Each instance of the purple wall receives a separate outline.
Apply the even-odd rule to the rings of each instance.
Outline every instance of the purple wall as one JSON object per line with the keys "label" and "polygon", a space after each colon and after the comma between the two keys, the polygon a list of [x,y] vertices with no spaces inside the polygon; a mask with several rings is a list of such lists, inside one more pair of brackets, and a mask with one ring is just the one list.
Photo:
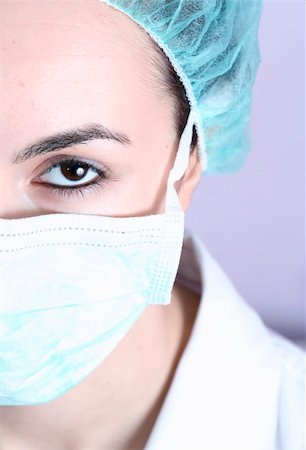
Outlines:
{"label": "purple wall", "polygon": [[305,64],[304,13],[305,5],[303,0],[274,1],[265,0],[259,31],[259,40],[261,60],[254,89],[251,128],[252,150],[243,168],[237,174],[204,176],[194,196],[192,205],[187,215],[187,226],[197,233],[231,279],[241,294],[260,314],[266,324],[292,339],[305,338],[305,240],[304,157],[305,137],[304,133],[305,113],[304,109],[305,91]]}

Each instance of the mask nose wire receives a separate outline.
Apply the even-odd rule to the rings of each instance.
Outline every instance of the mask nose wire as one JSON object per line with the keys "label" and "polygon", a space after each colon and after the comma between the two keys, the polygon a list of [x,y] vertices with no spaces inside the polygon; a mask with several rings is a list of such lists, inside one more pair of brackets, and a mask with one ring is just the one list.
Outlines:
{"label": "mask nose wire", "polygon": [[167,212],[175,210],[182,210],[178,197],[177,193],[174,186],[174,183],[182,178],[188,166],[190,154],[190,150],[192,141],[193,126],[195,122],[195,118],[193,110],[191,108],[186,125],[180,139],[179,145],[174,164],[169,174],[167,185],[167,190],[165,208]]}

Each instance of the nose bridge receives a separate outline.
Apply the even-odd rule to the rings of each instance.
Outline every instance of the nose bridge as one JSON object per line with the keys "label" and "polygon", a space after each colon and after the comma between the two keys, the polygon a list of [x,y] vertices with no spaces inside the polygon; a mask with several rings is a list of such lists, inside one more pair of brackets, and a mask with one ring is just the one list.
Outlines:
{"label": "nose bridge", "polygon": [[14,219],[26,217],[30,216],[35,215],[33,205],[22,190],[12,178],[4,174],[5,171],[0,169],[0,219]]}
{"label": "nose bridge", "polygon": [[25,211],[21,209],[12,209],[14,208],[8,209],[3,209],[4,212],[2,212],[2,208],[0,208],[0,219],[16,219],[23,218],[35,215],[33,214],[29,214],[28,211]]}
{"label": "nose bridge", "polygon": [[16,219],[40,214],[38,213],[37,207],[33,202],[27,190],[26,179],[26,171],[21,167],[14,165],[12,159],[6,155],[1,155],[1,148],[0,151],[0,218],[5,219]]}
{"label": "nose bridge", "polygon": [[0,204],[0,219],[15,219],[29,217],[35,215],[33,211],[29,211],[24,205],[20,204],[13,200],[5,203],[1,197]]}
{"label": "nose bridge", "polygon": [[17,218],[19,214],[22,214],[22,205],[20,201],[18,193],[16,192],[16,188],[14,184],[10,178],[5,174],[5,170],[0,168],[0,218]]}
{"label": "nose bridge", "polygon": [[17,219],[21,218],[30,217],[43,214],[42,212],[37,210],[29,200],[24,193],[17,191],[16,187],[6,188],[3,189],[0,182],[0,219]]}

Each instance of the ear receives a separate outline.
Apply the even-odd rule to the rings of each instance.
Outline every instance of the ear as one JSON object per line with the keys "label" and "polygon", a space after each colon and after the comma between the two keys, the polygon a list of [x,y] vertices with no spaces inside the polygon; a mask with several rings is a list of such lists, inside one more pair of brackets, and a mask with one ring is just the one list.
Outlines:
{"label": "ear", "polygon": [[199,182],[201,177],[202,169],[200,161],[198,154],[198,145],[191,151],[188,166],[184,175],[180,180],[175,183],[175,185],[182,208],[186,211],[188,209],[191,202],[193,193],[196,187]]}

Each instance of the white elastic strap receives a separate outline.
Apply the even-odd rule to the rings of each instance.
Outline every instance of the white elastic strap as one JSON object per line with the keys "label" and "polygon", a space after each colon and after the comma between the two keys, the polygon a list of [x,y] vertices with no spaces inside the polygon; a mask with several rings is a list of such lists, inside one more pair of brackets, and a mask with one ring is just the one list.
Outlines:
{"label": "white elastic strap", "polygon": [[192,110],[191,110],[185,127],[180,140],[178,149],[173,167],[170,172],[169,175],[167,187],[166,202],[165,209],[167,212],[173,210],[182,209],[180,204],[177,193],[174,187],[174,183],[182,178],[188,166],[190,155],[190,151],[192,139],[193,126],[195,122],[195,118]]}

